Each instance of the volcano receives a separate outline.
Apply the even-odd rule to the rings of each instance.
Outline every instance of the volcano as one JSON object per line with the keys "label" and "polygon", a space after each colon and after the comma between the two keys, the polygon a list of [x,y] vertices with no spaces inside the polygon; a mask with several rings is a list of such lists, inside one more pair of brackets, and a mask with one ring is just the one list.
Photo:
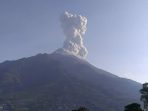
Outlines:
{"label": "volcano", "polygon": [[91,111],[119,111],[123,110],[124,106],[132,102],[139,102],[140,95],[138,90],[141,88],[141,84],[129,79],[119,77],[113,74],[98,68],[92,65],[87,61],[75,56],[61,50],[58,50],[53,53],[49,54],[38,54],[38,55],[13,61],[6,61],[0,64],[0,104],[9,103],[15,110],[24,111],[70,111],[77,108],[81,106],[87,107]]}

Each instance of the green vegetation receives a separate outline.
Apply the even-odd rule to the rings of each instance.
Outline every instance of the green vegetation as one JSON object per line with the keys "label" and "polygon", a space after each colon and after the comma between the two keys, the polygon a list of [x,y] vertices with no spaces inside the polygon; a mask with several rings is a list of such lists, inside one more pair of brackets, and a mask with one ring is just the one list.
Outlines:
{"label": "green vegetation", "polygon": [[73,110],[71,111],[90,111],[85,107],[80,107],[80,108]]}
{"label": "green vegetation", "polygon": [[123,111],[142,111],[140,104],[136,103],[131,103],[133,104],[130,104],[126,106],[125,105],[125,110]]}

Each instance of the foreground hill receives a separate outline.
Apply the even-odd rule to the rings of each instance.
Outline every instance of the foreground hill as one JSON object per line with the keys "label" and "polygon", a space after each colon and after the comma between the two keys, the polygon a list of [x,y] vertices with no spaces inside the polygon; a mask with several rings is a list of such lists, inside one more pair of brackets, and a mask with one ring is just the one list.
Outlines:
{"label": "foreground hill", "polygon": [[92,111],[121,111],[125,105],[131,102],[137,102],[139,99],[139,89],[141,88],[141,84],[131,80],[123,78],[121,78],[103,70],[97,68],[90,64],[86,61],[77,57],[71,55],[60,53],[54,53],[52,54],[40,54],[32,57],[20,59],[15,61],[7,61],[0,64],[0,104],[8,103],[12,105],[16,110],[21,111],[69,111],[76,108],[80,106],[85,106]]}

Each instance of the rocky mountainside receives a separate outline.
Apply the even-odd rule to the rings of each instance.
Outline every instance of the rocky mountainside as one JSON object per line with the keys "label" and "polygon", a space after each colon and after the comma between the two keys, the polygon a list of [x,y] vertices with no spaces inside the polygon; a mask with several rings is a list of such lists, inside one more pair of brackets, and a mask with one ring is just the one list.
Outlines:
{"label": "rocky mountainside", "polygon": [[84,106],[93,111],[121,111],[127,103],[135,102],[139,101],[140,96],[139,91],[141,84],[134,81],[116,76],[106,71],[97,68],[92,65],[86,61],[80,58],[64,53],[60,53],[56,52],[51,54],[39,54],[35,56],[27,58],[23,58],[18,60],[12,61],[6,61],[0,64],[0,104],[7,103],[11,104],[13,108],[17,111],[70,111],[80,106]]}

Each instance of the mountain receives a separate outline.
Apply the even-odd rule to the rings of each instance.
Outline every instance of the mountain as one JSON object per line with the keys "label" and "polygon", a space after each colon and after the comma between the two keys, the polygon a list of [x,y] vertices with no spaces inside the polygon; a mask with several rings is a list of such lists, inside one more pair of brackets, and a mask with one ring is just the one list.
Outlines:
{"label": "mountain", "polygon": [[0,104],[8,103],[17,111],[70,111],[77,108],[81,106],[85,106],[92,111],[119,111],[123,110],[124,106],[132,102],[139,102],[140,95],[139,90],[141,88],[141,84],[131,80],[119,77],[101,69],[95,67],[85,60],[75,56],[65,53],[67,52],[61,53],[59,50],[51,54],[39,54],[35,56],[27,58],[23,58],[18,60],[12,61],[6,61],[0,64]]}

